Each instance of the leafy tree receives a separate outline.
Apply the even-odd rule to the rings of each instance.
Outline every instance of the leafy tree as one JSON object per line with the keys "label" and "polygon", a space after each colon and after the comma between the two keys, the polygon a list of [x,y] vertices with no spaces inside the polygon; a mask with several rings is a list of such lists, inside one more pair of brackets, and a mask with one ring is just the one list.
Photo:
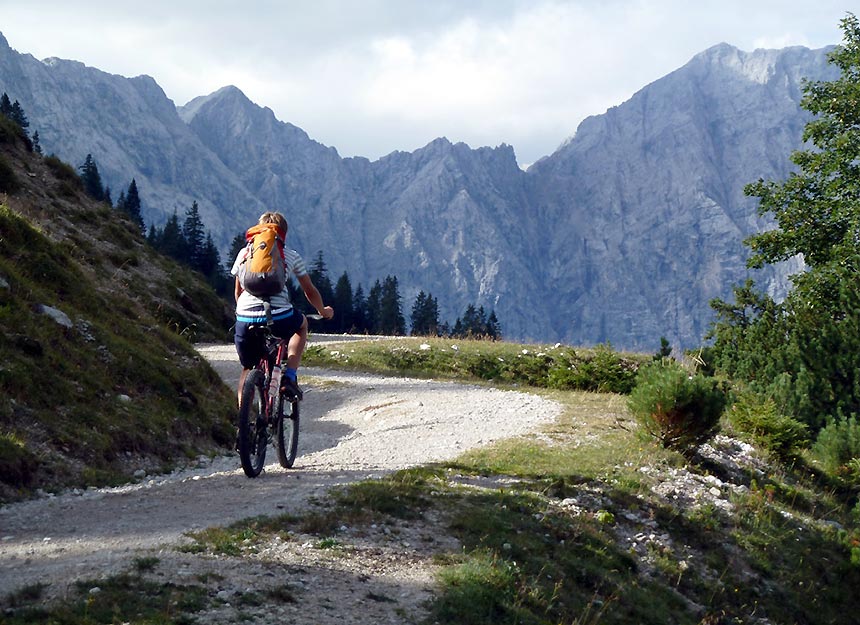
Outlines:
{"label": "leafy tree", "polygon": [[792,277],[794,287],[783,303],[776,303],[764,294],[756,293],[751,282],[735,290],[735,304],[712,301],[718,317],[708,337],[715,339],[710,356],[718,369],[745,383],[765,398],[773,399],[781,413],[799,420],[816,432],[833,419],[860,413],[860,368],[855,364],[860,347],[860,27],[855,16],[849,14],[842,22],[846,42],[830,54],[830,61],[842,69],[839,79],[805,84],[802,106],[816,116],[806,126],[803,137],[812,147],[793,153],[792,159],[799,169],[783,182],[761,180],[746,187],[747,194],[760,198],[760,213],[774,215],[779,228],[752,236],[747,241],[754,252],[749,265],[756,267],[802,254],[808,270]]}
{"label": "leafy tree", "polygon": [[78,168],[85,192],[92,198],[98,201],[104,201],[105,197],[105,191],[99,171],[96,162],[91,154],[87,154],[84,163]]}

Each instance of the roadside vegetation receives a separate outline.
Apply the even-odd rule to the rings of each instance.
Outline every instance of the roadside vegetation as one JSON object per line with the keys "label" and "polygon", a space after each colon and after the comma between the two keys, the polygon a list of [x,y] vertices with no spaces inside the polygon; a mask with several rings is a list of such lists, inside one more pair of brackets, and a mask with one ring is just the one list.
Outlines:
{"label": "roadside vegetation", "polygon": [[43,158],[25,148],[19,136],[0,132],[0,155],[9,166],[18,185],[0,196],[0,404],[0,502],[30,497],[42,491],[125,483],[137,472],[156,473],[231,443],[232,394],[193,348],[192,340],[226,340],[226,307],[202,279],[149,249],[133,222],[121,213],[86,196],[75,170],[53,157]]}

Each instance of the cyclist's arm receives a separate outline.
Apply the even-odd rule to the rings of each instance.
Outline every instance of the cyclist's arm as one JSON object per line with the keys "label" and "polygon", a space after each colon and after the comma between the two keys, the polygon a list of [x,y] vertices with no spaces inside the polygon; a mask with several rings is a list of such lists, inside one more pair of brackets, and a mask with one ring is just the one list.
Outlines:
{"label": "cyclist's arm", "polygon": [[235,279],[234,290],[234,299],[237,301],[243,290],[240,284],[238,277]]}
{"label": "cyclist's arm", "polygon": [[313,283],[309,275],[306,274],[297,278],[307,299],[316,310],[325,318],[330,319],[334,313],[333,309],[329,306],[325,306],[321,296],[318,290]]}

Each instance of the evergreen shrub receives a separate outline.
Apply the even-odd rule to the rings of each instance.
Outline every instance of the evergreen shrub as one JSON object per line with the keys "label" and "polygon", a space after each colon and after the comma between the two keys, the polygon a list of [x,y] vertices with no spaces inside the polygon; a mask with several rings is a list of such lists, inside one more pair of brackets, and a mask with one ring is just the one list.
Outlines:
{"label": "evergreen shrub", "polygon": [[719,420],[727,402],[726,394],[717,380],[697,374],[691,374],[678,362],[665,360],[643,366],[639,371],[636,385],[628,399],[629,408],[645,432],[659,440],[664,447],[674,449],[686,455],[692,455],[700,445],[713,436],[719,425]]}
{"label": "evergreen shrub", "polygon": [[855,415],[850,417],[834,420],[821,430],[812,448],[814,457],[818,460],[826,471],[854,479],[860,477],[854,469],[860,456],[860,423]]}
{"label": "evergreen shrub", "polygon": [[779,459],[786,460],[794,458],[809,444],[808,427],[803,423],[781,413],[773,399],[769,398],[763,399],[759,395],[749,392],[741,392],[727,413],[731,424],[740,431],[749,435],[756,444],[766,449]]}
{"label": "evergreen shrub", "polygon": [[611,349],[608,345],[597,345],[592,355],[579,355],[572,351],[567,357],[557,358],[547,373],[547,387],[566,390],[579,390],[625,394],[629,394],[636,384],[639,363],[624,357]]}

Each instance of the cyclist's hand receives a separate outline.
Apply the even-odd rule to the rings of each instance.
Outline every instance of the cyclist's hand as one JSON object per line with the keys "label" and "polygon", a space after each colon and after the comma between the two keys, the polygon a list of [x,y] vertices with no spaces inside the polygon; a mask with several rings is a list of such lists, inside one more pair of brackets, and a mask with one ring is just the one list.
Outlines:
{"label": "cyclist's hand", "polygon": [[325,306],[321,312],[320,310],[320,314],[326,319],[330,319],[333,318],[334,314],[334,309],[330,306]]}

